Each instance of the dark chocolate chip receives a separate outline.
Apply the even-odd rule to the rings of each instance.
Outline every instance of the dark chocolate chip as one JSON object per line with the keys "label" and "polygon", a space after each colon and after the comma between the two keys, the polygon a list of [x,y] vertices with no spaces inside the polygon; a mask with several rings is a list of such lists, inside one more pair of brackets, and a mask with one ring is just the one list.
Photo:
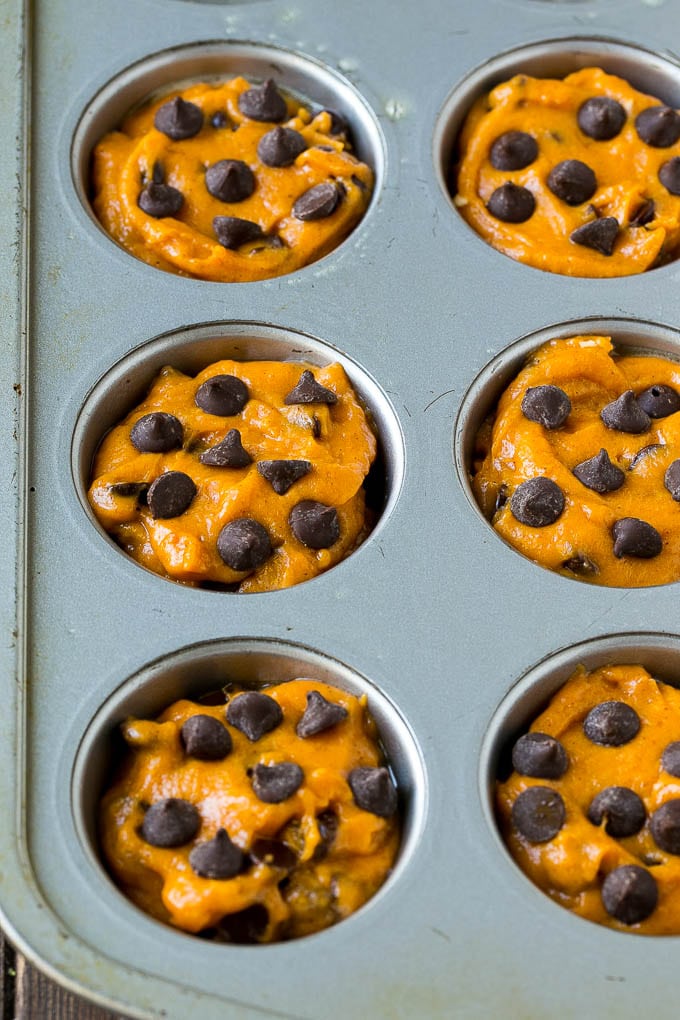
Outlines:
{"label": "dark chocolate chip", "polygon": [[218,111],[211,117],[211,124],[214,128],[218,129],[226,127],[229,123],[229,119],[224,111]]}
{"label": "dark chocolate chip", "polygon": [[237,944],[254,944],[259,942],[266,929],[269,922],[269,915],[265,905],[256,903],[244,909],[225,916],[220,920],[216,927],[202,934],[218,943]]}
{"label": "dark chocolate chip", "polygon": [[285,405],[319,403],[333,405],[337,403],[338,398],[335,393],[318,383],[310,370],[304,370],[301,375],[295,387],[284,398]]}
{"label": "dark chocolate chip", "polygon": [[153,412],[141,417],[133,426],[130,433],[130,439],[135,448],[141,452],[150,452],[154,453],[167,452],[182,446],[183,440],[183,428],[181,422],[173,415],[163,412]]}
{"label": "dark chocolate chip", "polygon": [[335,839],[339,824],[339,820],[337,815],[332,809],[328,809],[317,815],[317,824],[322,843],[318,845],[315,851],[315,857],[324,856]]}
{"label": "dark chocolate chip", "polygon": [[155,218],[162,218],[176,215],[182,206],[184,201],[182,193],[177,189],[164,183],[156,183],[152,181],[143,188],[138,197],[138,204],[142,211]]}
{"label": "dark chocolate chip", "polygon": [[571,411],[571,403],[567,394],[561,388],[551,385],[542,385],[528,388],[522,400],[521,409],[526,418],[542,425],[548,429],[556,429],[563,425]]}
{"label": "dark chocolate chip", "polygon": [[612,463],[606,451],[603,447],[596,456],[580,463],[573,468],[571,473],[588,488],[601,494],[618,490],[623,484],[625,480],[625,473],[619,467]]}
{"label": "dark chocolate chip", "polygon": [[590,710],[584,720],[583,727],[586,737],[594,743],[603,746],[620,746],[629,742],[636,736],[640,728],[640,720],[636,711],[624,702],[613,700],[600,703]]}
{"label": "dark chocolate chip", "polygon": [[662,552],[662,540],[658,531],[651,524],[636,518],[628,517],[617,520],[612,527],[614,542],[613,552],[618,559],[627,556],[643,559],[654,558]]}
{"label": "dark chocolate chip", "polygon": [[121,483],[114,483],[108,488],[112,496],[126,498],[135,497],[141,503],[145,503],[149,487],[149,483],[137,482],[125,482]]}
{"label": "dark chocolate chip", "polygon": [[275,700],[267,695],[256,691],[247,691],[237,696],[229,702],[226,713],[227,721],[245,735],[252,742],[259,740],[262,736],[276,728],[283,720],[283,714],[281,708]]}
{"label": "dark chocolate chip", "polygon": [[643,227],[652,221],[655,217],[655,203],[653,199],[646,199],[631,218],[628,224],[632,227]]}
{"label": "dark chocolate chip", "polygon": [[658,450],[665,448],[665,444],[657,443],[653,443],[645,446],[636,452],[628,467],[629,472],[633,470],[652,453]]}
{"label": "dark chocolate chip", "polygon": [[219,374],[209,378],[198,387],[195,396],[195,404],[206,412],[215,415],[224,417],[236,415],[241,412],[248,402],[249,394],[247,386],[236,376],[224,374]]}
{"label": "dark chocolate chip", "polygon": [[617,136],[622,129],[626,119],[626,112],[622,105],[614,99],[604,96],[595,96],[585,101],[578,110],[577,118],[580,129],[585,135],[596,140],[609,140]]}
{"label": "dark chocolate chip", "polygon": [[652,419],[664,418],[680,410],[680,394],[670,386],[663,384],[654,384],[637,395],[637,403]]}
{"label": "dark chocolate chip", "polygon": [[224,563],[236,571],[251,571],[264,564],[272,554],[272,548],[269,536],[265,528],[258,522],[250,518],[239,518],[229,523],[222,528],[217,539],[217,550]]}
{"label": "dark chocolate chip", "polygon": [[657,845],[666,852],[675,855],[680,855],[680,799],[675,798],[667,801],[652,814],[650,820],[650,831]]}
{"label": "dark chocolate chip", "polygon": [[176,141],[192,137],[199,133],[203,125],[203,114],[201,109],[193,103],[187,102],[178,96],[164,104],[156,111],[154,118],[154,126],[167,136]]}
{"label": "dark chocolate chip", "polygon": [[640,139],[647,145],[657,148],[666,148],[675,144],[680,138],[680,115],[670,107],[660,105],[647,108],[636,117],[635,126]]}
{"label": "dark chocolate chip", "polygon": [[564,747],[558,740],[551,736],[541,732],[529,732],[520,737],[515,744],[512,751],[512,765],[519,774],[535,778],[558,779],[565,773],[568,767],[568,758]]}
{"label": "dark chocolate chip", "polygon": [[335,507],[311,500],[304,500],[294,506],[289,515],[289,523],[295,537],[303,544],[309,548],[316,549],[325,549],[333,545],[340,538],[340,527],[338,515]]}
{"label": "dark chocolate chip", "polygon": [[238,429],[231,429],[219,443],[202,453],[199,458],[204,465],[215,467],[242,468],[252,463],[252,458],[242,446],[241,434]]}
{"label": "dark chocolate chip", "polygon": [[539,476],[521,483],[515,490],[510,501],[510,508],[513,515],[520,522],[531,527],[543,527],[553,524],[560,516],[564,509],[565,503],[563,492],[555,482],[543,476]]}
{"label": "dark chocolate chip", "polygon": [[508,181],[493,192],[487,204],[487,208],[491,215],[504,222],[517,223],[525,222],[531,217],[535,209],[535,200],[533,194],[528,189]]}
{"label": "dark chocolate chip", "polygon": [[190,506],[196,494],[197,489],[192,479],[185,472],[175,471],[168,471],[157,477],[149,488],[147,496],[147,503],[154,519],[171,519],[182,515]]}
{"label": "dark chocolate chip", "polygon": [[388,818],[396,812],[398,803],[397,791],[387,768],[383,767],[356,767],[348,774],[348,782],[358,807],[380,817]]}
{"label": "dark chocolate chip", "polygon": [[598,568],[594,562],[583,553],[578,553],[563,562],[562,567],[579,576],[589,577],[598,573]]}
{"label": "dark chocolate chip", "polygon": [[295,217],[302,221],[316,221],[330,216],[336,209],[340,200],[340,192],[337,186],[331,183],[322,183],[311,188],[298,197],[293,206],[292,212]]}
{"label": "dark chocolate chip", "polygon": [[640,406],[632,390],[627,390],[618,398],[603,408],[600,415],[602,421],[610,429],[632,434],[640,434],[650,429],[651,421],[649,416]]}
{"label": "dark chocolate chip", "polygon": [[199,844],[192,849],[189,855],[189,862],[194,873],[201,877],[218,880],[224,880],[236,876],[243,868],[246,858],[242,851],[232,841],[224,828],[220,828],[213,839]]}
{"label": "dark chocolate chip", "polygon": [[207,714],[195,714],[187,719],[182,726],[180,732],[180,737],[187,755],[205,761],[216,761],[224,759],[232,750],[232,741],[230,733],[219,719]]}
{"label": "dark chocolate chip", "polygon": [[552,169],[547,179],[547,184],[550,190],[559,198],[571,206],[579,205],[589,200],[597,190],[597,181],[593,170],[586,164],[579,160],[572,159],[560,162]]}
{"label": "dark chocolate chip", "polygon": [[295,482],[309,473],[312,468],[311,462],[306,460],[266,460],[257,462],[257,470],[271,485],[275,492],[280,495],[285,494]]}
{"label": "dark chocolate chip", "polygon": [[250,197],[255,189],[256,183],[254,175],[248,165],[241,160],[225,159],[207,167],[205,178],[207,189],[212,196],[224,202],[240,202]]}
{"label": "dark chocolate chip", "polygon": [[566,814],[563,799],[557,791],[545,786],[532,786],[519,794],[512,807],[511,815],[513,827],[530,843],[544,843],[554,838],[564,825]]}
{"label": "dark chocolate chip", "polygon": [[268,766],[263,764],[258,764],[254,767],[252,775],[252,787],[258,799],[266,803],[279,803],[291,797],[300,787],[304,779],[304,773],[298,764],[288,762]]}
{"label": "dark chocolate chip", "polygon": [[277,840],[261,838],[254,841],[249,852],[251,858],[257,863],[263,863],[269,866],[283,869],[289,871],[293,869],[299,860],[293,850],[284,843]]}
{"label": "dark chocolate chip", "polygon": [[601,895],[604,907],[611,916],[628,926],[639,923],[652,914],[658,904],[658,891],[656,881],[647,870],[638,865],[623,865],[610,872],[603,882]]}
{"label": "dark chocolate chip", "polygon": [[605,832],[615,838],[624,838],[638,833],[646,821],[646,809],[643,801],[634,791],[626,787],[618,786],[611,786],[601,791],[591,802],[587,812],[587,817],[594,825],[599,826],[606,820]]}
{"label": "dark chocolate chip", "polygon": [[197,808],[190,802],[177,798],[168,798],[156,802],[146,811],[140,832],[143,839],[151,845],[159,847],[175,847],[180,846],[192,840],[200,828],[201,818]]}
{"label": "dark chocolate chip", "polygon": [[570,239],[573,243],[590,248],[605,256],[612,256],[615,242],[619,231],[619,224],[615,217],[606,217],[593,220],[577,228],[570,234]]}
{"label": "dark chocolate chip", "polygon": [[671,495],[674,501],[680,502],[680,460],[676,459],[670,464],[665,473],[664,480],[664,485]]}
{"label": "dark chocolate chip", "polygon": [[680,157],[675,157],[666,162],[660,167],[658,175],[660,181],[669,193],[676,196],[680,196]]}
{"label": "dark chocolate chip", "polygon": [[288,112],[286,102],[278,90],[274,79],[268,79],[261,86],[256,86],[241,93],[238,98],[238,105],[241,112],[250,119],[262,122],[271,122],[276,123],[285,119]]}
{"label": "dark chocolate chip", "polygon": [[243,218],[227,216],[215,216],[213,220],[213,227],[218,242],[227,249],[234,250],[245,244],[260,240],[265,236],[259,224]]}
{"label": "dark chocolate chip", "polygon": [[538,155],[538,146],[534,137],[526,132],[513,130],[500,135],[493,143],[490,150],[490,161],[493,167],[502,171],[512,171],[522,169],[534,162]]}
{"label": "dark chocolate chip", "polygon": [[305,739],[314,736],[331,728],[347,718],[348,712],[345,707],[333,702],[329,701],[318,691],[308,691],[307,696],[307,703],[305,711],[296,726],[296,734],[300,737]]}
{"label": "dark chocolate chip", "polygon": [[293,164],[296,159],[307,147],[307,143],[302,135],[297,130],[278,126],[262,136],[257,147],[257,154],[262,163],[269,167],[276,168],[287,167]]}
{"label": "dark chocolate chip", "polygon": [[331,124],[329,132],[331,136],[346,135],[349,131],[349,126],[345,117],[337,111],[327,108],[320,112],[324,112],[330,114]]}
{"label": "dark chocolate chip", "polygon": [[662,755],[662,766],[666,772],[675,777],[680,779],[680,741],[675,741],[668,744],[665,748]]}

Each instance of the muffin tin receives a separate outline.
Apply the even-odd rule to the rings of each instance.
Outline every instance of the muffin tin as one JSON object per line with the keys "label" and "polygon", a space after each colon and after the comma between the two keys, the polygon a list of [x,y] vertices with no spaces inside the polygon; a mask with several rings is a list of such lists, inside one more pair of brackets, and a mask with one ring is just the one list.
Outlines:
{"label": "muffin tin", "polygon": [[[2,132],[19,143],[0,156],[8,201],[0,211],[12,248],[2,252],[4,350],[0,365],[6,398],[0,497],[11,540],[0,562],[3,700],[0,753],[4,824],[0,828],[2,921],[6,930],[35,963],[73,990],[132,1017],[398,1017],[636,1015],[650,1003],[658,1016],[676,1015],[673,969],[679,938],[645,939],[600,928],[563,911],[531,885],[509,858],[495,830],[489,793],[500,749],[579,662],[635,661],[680,682],[676,586],[633,590],[593,588],[541,570],[501,542],[474,506],[465,474],[472,429],[529,350],[548,336],[590,331],[680,355],[677,296],[680,263],[624,280],[569,279],[520,266],[488,247],[459,217],[446,190],[447,168],[458,124],[476,92],[520,68],[558,75],[592,61],[680,107],[680,64],[665,48],[680,24],[672,3],[481,0],[476,4],[364,5],[352,0],[331,11],[309,0],[230,3],[165,0],[12,2],[6,6],[15,59],[2,64]],[[115,746],[115,726],[128,712],[153,713],[177,696],[219,686],[229,675],[253,683],[308,674],[368,694],[403,793],[404,839],[397,867],[383,889],[353,917],[317,936],[276,946],[215,946],[158,924],[135,909],[112,884],[97,857],[94,806]],[[139,394],[158,359],[206,365],[215,351],[342,362],[376,420],[383,452],[385,505],[377,528],[353,555],[325,575],[289,590],[246,596],[183,588],[148,573],[126,558],[96,527],[83,501],[87,463],[98,437]],[[88,145],[143,93],[177,78],[241,71],[251,61],[254,71],[349,115],[360,153],[375,162],[379,183],[365,219],[336,251],[296,274],[254,284],[213,284],[166,275],[133,259],[103,234],[88,212],[84,182]]]}

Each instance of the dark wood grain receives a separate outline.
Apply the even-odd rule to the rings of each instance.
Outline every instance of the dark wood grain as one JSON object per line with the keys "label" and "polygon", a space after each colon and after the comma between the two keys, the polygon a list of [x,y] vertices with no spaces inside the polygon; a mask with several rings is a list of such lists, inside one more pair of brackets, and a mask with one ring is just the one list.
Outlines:
{"label": "dark wood grain", "polygon": [[[64,990],[27,963],[19,953],[15,956],[9,949],[10,955],[6,960],[3,956],[3,976],[7,973],[11,978],[11,971],[16,975],[14,982],[3,982],[3,994],[1,1018],[5,1020],[126,1020],[118,1014],[114,1014],[95,1006]],[[14,1003],[6,1001],[9,994],[13,995]],[[6,968],[5,963],[9,964],[11,957],[12,963]]]}

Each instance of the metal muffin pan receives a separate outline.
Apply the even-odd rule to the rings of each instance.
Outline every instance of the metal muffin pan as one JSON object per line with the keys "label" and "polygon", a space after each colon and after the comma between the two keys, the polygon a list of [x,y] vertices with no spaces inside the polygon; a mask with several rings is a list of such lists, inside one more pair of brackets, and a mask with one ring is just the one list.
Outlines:
{"label": "metal muffin pan", "polygon": [[[12,2],[7,26],[16,58],[2,67],[4,137],[19,139],[16,153],[2,150],[2,176],[13,199],[0,213],[17,246],[2,255],[4,349],[0,372],[17,405],[2,416],[5,444],[0,495],[11,537],[2,570],[2,803],[0,899],[4,927],[33,961],[70,988],[133,1017],[333,1018],[636,1015],[651,1004],[660,1018],[677,1013],[672,976],[679,938],[639,938],[592,925],[562,910],[532,887],[508,857],[493,827],[488,788],[500,745],[575,663],[603,655],[647,662],[678,678],[677,585],[633,590],[593,588],[541,570],[497,539],[470,500],[460,443],[470,391],[489,401],[496,358],[509,373],[517,340],[588,321],[590,329],[651,336],[664,347],[678,325],[679,263],[626,280],[569,279],[521,266],[484,245],[458,216],[444,187],[443,150],[450,151],[458,101],[513,64],[509,53],[525,46],[549,62],[557,44],[615,70],[639,46],[639,82],[660,81],[659,96],[673,103],[680,94],[680,64],[665,48],[680,24],[674,5],[599,0],[555,4],[533,0],[481,0],[476,4],[345,4],[330,11],[312,0],[208,3],[175,0]],[[320,668],[339,683],[366,689],[379,720],[404,789],[405,841],[394,875],[352,919],[302,941],[262,947],[211,945],[154,923],[117,892],[95,856],[92,812],[115,721],[131,707],[157,705],[212,678],[190,675],[186,660],[193,649],[218,672],[250,649],[259,667]],[[385,454],[387,502],[380,523],[356,553],[325,575],[292,589],[249,597],[185,589],[139,569],[102,536],[82,504],[82,471],[95,431],[114,411],[103,381],[127,364],[144,369],[151,349],[230,336],[245,324],[252,342],[302,335],[302,357],[323,362],[337,350],[376,417]],[[224,50],[224,75],[249,52],[293,90],[330,86],[358,136],[379,161],[377,193],[363,221],[337,250],[296,274],[255,284],[218,285],[166,275],[130,257],[101,232],[83,205],[82,119],[114,78],[201,41]]]}

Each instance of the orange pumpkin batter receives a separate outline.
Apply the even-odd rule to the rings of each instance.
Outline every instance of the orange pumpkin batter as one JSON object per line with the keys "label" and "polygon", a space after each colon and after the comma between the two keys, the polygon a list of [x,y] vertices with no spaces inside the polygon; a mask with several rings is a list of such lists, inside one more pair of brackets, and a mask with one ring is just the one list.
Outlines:
{"label": "orange pumpkin batter", "polygon": [[[644,143],[635,125],[638,115],[651,107],[660,107],[660,100],[636,91],[626,81],[596,68],[585,68],[562,79],[537,79],[519,74],[480,98],[469,113],[460,135],[455,206],[471,226],[492,246],[514,259],[543,270],[579,277],[612,277],[640,273],[676,258],[680,250],[680,160],[680,139],[661,146]],[[612,138],[595,138],[582,131],[577,118],[584,103],[600,96],[619,103],[626,120]],[[575,159],[594,172],[595,186],[588,198],[574,193],[575,204],[570,204],[551,190],[548,181],[555,166]],[[537,150],[515,160],[515,164],[530,161],[516,169],[500,169],[492,164],[492,146],[506,132],[521,132],[533,137]],[[494,191],[510,184],[526,190],[529,194],[514,192],[509,199],[525,199],[528,204],[522,222],[507,221],[492,213]],[[571,237],[575,231],[598,220],[606,220],[604,247],[612,246],[611,254]],[[668,135],[663,142],[680,134],[680,117],[667,109]],[[658,177],[661,172],[672,190]]]}
{"label": "orange pumpkin batter", "polygon": [[[230,687],[227,707],[181,700],[167,708],[156,721],[129,719],[121,727],[129,750],[119,776],[101,803],[101,841],[105,859],[117,883],[133,902],[154,917],[191,933],[206,933],[234,941],[271,941],[299,937],[321,930],[350,915],[375,893],[390,872],[399,844],[399,829],[395,789],[384,767],[375,726],[367,712],[365,700],[311,679],[299,679],[259,690],[280,707],[282,715],[271,730],[253,740],[229,721],[229,713],[243,692]],[[258,767],[293,763],[302,769],[302,779],[295,791],[277,802],[264,801],[253,791]],[[200,758],[195,748],[188,750],[183,725],[194,716],[208,716],[231,748],[219,761]],[[237,871],[229,877],[203,877],[194,851],[212,841],[221,828],[243,856],[230,868],[228,847],[226,871]],[[194,818],[193,827],[172,840],[166,823],[149,827],[150,809],[172,799],[188,803]],[[386,783],[377,813],[359,805],[351,784],[356,769],[366,769]],[[309,692],[331,704],[339,719],[323,730],[302,737],[297,730],[309,709]],[[211,865],[221,864],[219,851]]]}
{"label": "orange pumpkin batter", "polygon": [[[95,456],[89,498],[98,520],[126,552],[149,570],[189,585],[211,584],[251,592],[289,587],[324,572],[354,550],[370,530],[363,485],[376,454],[376,439],[369,420],[339,363],[320,368],[302,363],[224,361],[208,366],[194,378],[168,366],[162,370],[142,403],[105,436]],[[253,520],[266,548],[257,562],[241,564],[229,554],[225,560],[220,551],[223,531],[234,521]],[[164,451],[140,450],[132,440],[136,423],[150,415],[172,416],[180,433],[176,443]],[[224,416],[206,411],[196,403],[199,389],[224,376],[236,386],[244,385],[244,407]],[[187,507],[154,508],[151,485],[174,471],[193,494]],[[299,505],[322,509],[322,520],[330,520],[330,532],[316,542],[293,525],[291,516]],[[241,456],[237,466],[203,463],[234,431]],[[307,390],[312,402],[297,402],[296,389],[303,379],[318,391]]]}
{"label": "orange pumpkin batter", "polygon": [[[661,357],[615,354],[609,337],[579,336],[549,341],[538,349],[501,397],[493,420],[485,422],[478,434],[472,481],[473,489],[482,511],[505,540],[536,563],[572,578],[609,586],[638,587],[668,583],[680,579],[680,507],[671,492],[672,466],[680,456],[680,413],[676,412],[650,419],[641,432],[631,433],[607,426],[601,416],[603,409],[632,389],[634,406],[643,393],[661,385],[670,387],[680,408],[680,365]],[[541,527],[523,523],[513,512],[513,497],[520,485],[534,478],[544,478],[555,484],[563,495],[564,508],[555,521]],[[551,428],[527,417],[521,407],[528,390],[551,385],[566,393],[572,407],[562,426]],[[656,555],[622,554],[615,542],[616,522],[632,519],[640,521],[656,530],[662,547]],[[589,487],[574,474],[574,468],[600,455],[604,449],[620,484],[616,490],[600,492]]]}
{"label": "orange pumpkin batter", "polygon": [[[269,122],[250,118],[240,109],[239,98],[254,87],[244,78],[238,77],[224,83],[202,83],[175,90],[131,113],[117,130],[103,137],[93,152],[93,209],[107,232],[137,258],[166,271],[210,281],[241,282],[266,279],[291,272],[319,259],[338,245],[357,224],[367,208],[373,184],[372,170],[351,155],[345,127],[329,110],[314,114],[291,97],[278,93],[285,105],[283,116]],[[179,97],[198,111],[199,131],[190,137],[173,139],[153,124],[160,108]],[[224,200],[207,190],[206,170],[226,160],[239,162],[238,173],[251,184],[234,192],[237,200]],[[302,150],[289,162],[267,165],[257,152],[263,136],[278,129],[295,132]],[[257,226],[260,235],[226,246],[219,241],[215,217],[233,217]],[[304,220],[295,214],[301,197],[321,184],[334,195],[329,207]],[[171,189],[168,215],[150,214],[140,207],[140,195],[152,183]],[[175,211],[172,198],[182,203]]]}

